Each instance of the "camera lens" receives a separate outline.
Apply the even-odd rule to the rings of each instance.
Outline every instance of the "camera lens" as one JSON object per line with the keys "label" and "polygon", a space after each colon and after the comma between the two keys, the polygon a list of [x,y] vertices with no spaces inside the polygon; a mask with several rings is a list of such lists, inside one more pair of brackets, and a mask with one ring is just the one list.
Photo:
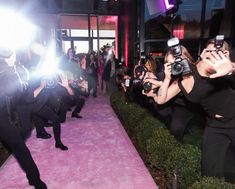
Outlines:
{"label": "camera lens", "polygon": [[172,64],[172,75],[178,75],[182,73],[184,68],[182,64],[180,62],[176,62]]}
{"label": "camera lens", "polygon": [[182,65],[179,63],[175,64],[173,67],[174,71],[179,72],[183,69]]}
{"label": "camera lens", "polygon": [[152,83],[148,82],[147,82],[143,84],[143,89],[145,93],[147,93],[151,91],[152,87]]}

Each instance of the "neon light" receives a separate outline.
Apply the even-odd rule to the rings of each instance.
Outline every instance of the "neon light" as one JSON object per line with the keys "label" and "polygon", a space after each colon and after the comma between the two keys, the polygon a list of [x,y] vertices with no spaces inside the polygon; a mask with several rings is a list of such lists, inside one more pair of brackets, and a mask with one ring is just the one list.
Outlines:
{"label": "neon light", "polygon": [[172,4],[170,4],[168,0],[164,0],[165,5],[167,10],[171,9],[175,6]]}
{"label": "neon light", "polygon": [[184,37],[185,32],[184,25],[181,25],[177,26],[175,29],[174,27],[173,34],[174,36],[180,39],[183,39]]}

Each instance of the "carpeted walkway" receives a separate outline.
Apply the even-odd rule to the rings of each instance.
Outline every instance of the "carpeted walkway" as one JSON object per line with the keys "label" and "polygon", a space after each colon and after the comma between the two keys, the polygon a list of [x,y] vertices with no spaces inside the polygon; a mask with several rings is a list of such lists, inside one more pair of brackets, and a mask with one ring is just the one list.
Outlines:
{"label": "carpeted walkway", "polygon": [[[49,189],[158,189],[147,169],[139,156],[130,140],[124,130],[121,124],[109,104],[109,101],[104,97],[96,97],[98,98],[89,97],[86,101],[85,107],[80,114],[84,117],[78,120],[74,118],[67,117],[66,123],[62,125],[62,141],[69,147],[69,151],[62,151],[54,147],[54,142],[53,138],[47,140],[37,139],[35,135],[35,131],[33,131],[32,136],[28,139],[27,144],[30,149],[31,153],[39,168],[42,178],[47,184]],[[29,189],[33,188],[28,185],[25,175],[12,155],[0,169],[0,189]],[[48,132],[52,133],[52,128],[47,128]]]}

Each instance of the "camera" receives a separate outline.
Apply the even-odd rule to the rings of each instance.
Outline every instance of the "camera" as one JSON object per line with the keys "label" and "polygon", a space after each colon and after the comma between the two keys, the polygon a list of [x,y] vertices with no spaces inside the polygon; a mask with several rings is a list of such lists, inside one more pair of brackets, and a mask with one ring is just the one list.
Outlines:
{"label": "camera", "polygon": [[[145,93],[149,93],[152,89],[152,83],[148,82],[144,82],[146,83],[143,83],[143,89]],[[153,94],[154,92],[156,94],[159,89],[160,88],[154,88],[153,90]]]}
{"label": "camera", "polygon": [[144,82],[146,83],[143,83],[143,89],[145,93],[149,93],[152,89],[152,83],[148,82]]}
{"label": "camera", "polygon": [[81,75],[80,77],[73,80],[70,85],[71,85],[72,88],[80,88],[79,82],[80,83],[85,80],[84,79]]}
{"label": "camera", "polygon": [[58,82],[56,78],[54,77],[47,77],[45,78],[44,78],[46,82],[46,84],[45,88],[50,89],[52,89],[56,87]]}
{"label": "camera", "polygon": [[172,75],[176,76],[181,75],[186,75],[190,73],[191,73],[190,63],[189,63],[187,59],[181,57],[182,53],[182,51],[181,47],[179,43],[179,39],[177,38],[172,38],[167,41],[167,44],[170,49],[171,54],[175,57],[175,59],[174,64],[173,62],[171,66],[172,70]]}
{"label": "camera", "polygon": [[215,39],[214,46],[216,50],[216,52],[221,51],[222,45],[223,47],[224,39],[224,35],[217,35]]}
{"label": "camera", "polygon": [[136,66],[136,67],[134,71],[135,73],[135,78],[133,80],[133,85],[138,86],[142,85],[143,80],[147,72],[147,68],[143,65],[140,65]]}

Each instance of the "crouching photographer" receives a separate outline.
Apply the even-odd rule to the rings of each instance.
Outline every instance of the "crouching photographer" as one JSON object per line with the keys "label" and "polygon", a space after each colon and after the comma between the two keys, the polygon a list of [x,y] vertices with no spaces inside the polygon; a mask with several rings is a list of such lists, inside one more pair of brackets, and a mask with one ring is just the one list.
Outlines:
{"label": "crouching photographer", "polygon": [[30,152],[23,139],[19,131],[12,122],[9,115],[13,106],[17,103],[18,95],[22,93],[22,88],[21,81],[14,67],[15,59],[15,53],[11,50],[3,48],[0,48],[0,79],[2,83],[0,91],[0,122],[1,120],[0,129],[0,139],[4,141],[12,151],[16,159],[19,163],[21,167],[25,172],[30,185],[34,186],[38,189],[46,189],[47,187],[45,183],[40,179],[39,171],[32,157]]}

